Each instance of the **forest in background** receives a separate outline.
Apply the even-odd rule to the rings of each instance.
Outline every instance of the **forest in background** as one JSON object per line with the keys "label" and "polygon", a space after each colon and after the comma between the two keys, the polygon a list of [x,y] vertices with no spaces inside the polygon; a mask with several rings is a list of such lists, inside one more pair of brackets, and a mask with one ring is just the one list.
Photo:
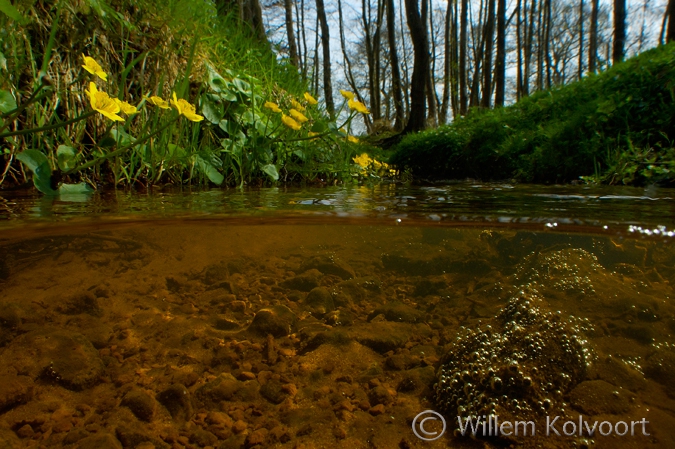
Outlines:
{"label": "forest in background", "polygon": [[456,117],[466,115],[470,108],[490,108],[512,103],[537,91],[566,84],[606,69],[616,62],[675,39],[675,21],[667,20],[675,2],[649,0],[629,2],[622,0],[603,2],[599,0],[395,0],[359,1],[331,0],[245,0],[261,10],[260,30],[312,85],[328,99],[340,88],[353,90],[372,112],[363,122],[369,135],[406,128],[407,132],[449,123]]}

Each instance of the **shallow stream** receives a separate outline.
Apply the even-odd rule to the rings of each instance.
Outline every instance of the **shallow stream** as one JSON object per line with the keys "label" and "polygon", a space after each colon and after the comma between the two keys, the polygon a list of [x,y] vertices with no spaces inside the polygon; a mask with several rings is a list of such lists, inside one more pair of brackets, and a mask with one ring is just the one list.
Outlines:
{"label": "shallow stream", "polygon": [[[143,195],[112,191],[92,197],[50,198],[0,193],[0,447],[135,448],[439,448],[444,447],[675,448],[675,191],[663,189],[552,187],[459,183],[440,186],[408,188],[396,186],[283,190],[165,192]],[[491,424],[470,435],[477,416]]]}

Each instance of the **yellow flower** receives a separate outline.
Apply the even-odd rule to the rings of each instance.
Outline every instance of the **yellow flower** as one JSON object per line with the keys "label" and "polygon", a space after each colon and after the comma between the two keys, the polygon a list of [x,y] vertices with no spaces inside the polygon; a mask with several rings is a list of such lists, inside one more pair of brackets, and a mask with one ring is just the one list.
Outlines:
{"label": "yellow flower", "polygon": [[115,98],[114,100],[120,108],[121,112],[122,112],[127,115],[130,115],[134,114],[138,112],[136,107],[132,105],[125,101],[120,100]]}
{"label": "yellow flower", "polygon": [[350,135],[348,135],[347,138],[348,141],[354,143],[359,143],[359,139],[357,137]]}
{"label": "yellow flower", "polygon": [[308,137],[316,138],[316,137],[319,133],[314,132],[310,131],[308,133]]}
{"label": "yellow flower", "polygon": [[318,102],[312,95],[307,92],[305,92],[304,95],[305,100],[311,105],[317,105],[318,103]]}
{"label": "yellow flower", "polygon": [[92,74],[96,75],[103,80],[107,82],[107,75],[102,68],[93,58],[86,56],[82,54],[85,63],[82,67],[87,71]]}
{"label": "yellow flower", "polygon": [[369,166],[373,161],[367,153],[362,153],[361,155],[353,158],[353,161],[359,166],[364,168]]}
{"label": "yellow flower", "polygon": [[115,121],[124,121],[124,119],[117,114],[120,110],[120,106],[112,99],[111,99],[107,93],[98,91],[94,82],[90,82],[90,86],[89,91],[86,91],[89,97],[92,108],[108,118]]}
{"label": "yellow flower", "polygon": [[359,101],[351,99],[348,103],[349,108],[358,112],[365,114],[369,114],[370,112],[364,104]]}
{"label": "yellow flower", "polygon": [[373,165],[376,170],[378,170],[382,167],[382,163],[378,161],[375,159],[373,159]]}
{"label": "yellow flower", "polygon": [[308,120],[309,119],[300,112],[295,109],[290,109],[289,113],[297,122],[302,123],[307,122]]}
{"label": "yellow flower", "polygon": [[354,96],[354,93],[348,91],[342,90],[340,90],[341,95],[348,100],[353,100]]}
{"label": "yellow flower", "polygon": [[297,110],[303,112],[307,109],[306,108],[294,99],[291,99],[291,105]]}
{"label": "yellow flower", "polygon": [[151,96],[148,100],[150,101],[149,102],[160,108],[165,109],[170,109],[169,103],[162,99],[161,97],[157,96]]}
{"label": "yellow flower", "polygon": [[278,104],[271,102],[270,103],[269,101],[264,103],[264,107],[267,108],[276,113],[280,113],[283,111],[279,108]]}
{"label": "yellow flower", "polygon": [[288,127],[296,131],[301,129],[301,125],[296,121],[292,118],[282,113],[282,122]]}
{"label": "yellow flower", "polygon": [[196,110],[195,106],[183,99],[177,99],[176,93],[173,91],[173,98],[171,101],[172,104],[179,113],[183,115],[189,120],[196,122],[203,121],[204,117],[196,114]]}

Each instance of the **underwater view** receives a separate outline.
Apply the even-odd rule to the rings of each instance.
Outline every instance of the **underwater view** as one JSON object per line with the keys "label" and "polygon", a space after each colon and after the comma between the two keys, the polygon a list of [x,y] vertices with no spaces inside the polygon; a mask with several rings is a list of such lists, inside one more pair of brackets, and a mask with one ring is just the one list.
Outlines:
{"label": "underwater view", "polygon": [[673,189],[653,189],[458,183],[431,187],[378,186],[374,187],[173,192],[143,195],[120,192],[69,198],[3,193],[0,202],[0,446],[4,448],[502,448],[675,448],[675,263]]}

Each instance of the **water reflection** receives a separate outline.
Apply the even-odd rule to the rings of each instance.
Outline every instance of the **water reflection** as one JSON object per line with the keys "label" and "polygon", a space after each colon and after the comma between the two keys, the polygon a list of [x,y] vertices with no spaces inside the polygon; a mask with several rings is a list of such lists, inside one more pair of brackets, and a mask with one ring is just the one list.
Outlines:
{"label": "water reflection", "polygon": [[490,184],[464,182],[433,186],[407,186],[395,185],[330,187],[320,188],[292,188],[278,187],[262,189],[232,190],[214,189],[210,190],[172,189],[142,193],[123,191],[102,191],[88,197],[68,198],[50,198],[25,192],[5,192],[0,195],[0,219],[6,222],[18,220],[61,220],[81,217],[96,218],[115,216],[153,218],[172,217],[255,216],[284,215],[384,218],[398,218],[438,222],[529,223],[604,226],[620,224],[655,229],[657,225],[669,227],[675,220],[674,189],[616,187],[511,185],[502,183]]}

